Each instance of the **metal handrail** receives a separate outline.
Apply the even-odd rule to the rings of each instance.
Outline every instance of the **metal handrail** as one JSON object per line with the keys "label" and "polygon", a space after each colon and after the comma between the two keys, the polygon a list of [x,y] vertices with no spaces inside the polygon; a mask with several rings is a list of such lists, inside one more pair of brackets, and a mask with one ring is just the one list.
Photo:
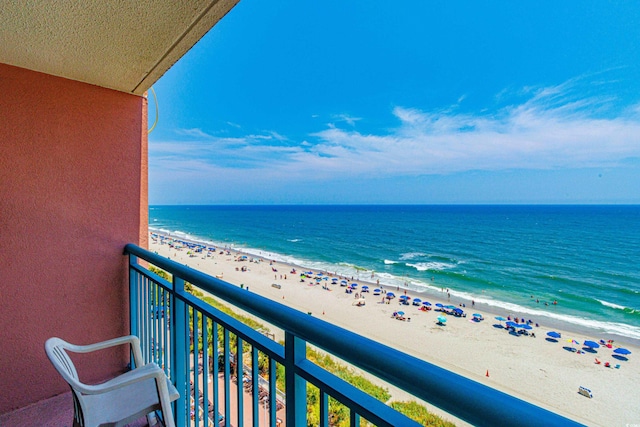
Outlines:
{"label": "metal handrail", "polygon": [[[470,379],[319,319],[235,286],[184,265],[175,262],[132,244],[126,244],[125,253],[143,259],[241,309],[259,317],[280,328],[297,340],[310,343],[343,360],[469,423],[480,426],[538,426],[541,422],[547,426],[577,426],[582,424],[508,394],[494,389]],[[313,368],[305,370],[306,364],[294,360],[293,365],[300,376],[313,383],[317,380],[319,384],[339,394],[351,391],[338,384],[332,386],[333,380],[323,377],[322,373],[313,376]]]}

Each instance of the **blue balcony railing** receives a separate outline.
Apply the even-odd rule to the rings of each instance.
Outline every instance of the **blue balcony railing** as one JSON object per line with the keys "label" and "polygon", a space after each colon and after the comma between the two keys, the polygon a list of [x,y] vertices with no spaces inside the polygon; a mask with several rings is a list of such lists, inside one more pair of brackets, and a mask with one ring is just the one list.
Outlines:
{"label": "blue balcony railing", "polygon": [[[311,362],[306,356],[307,343],[311,344],[461,419],[478,426],[570,426],[579,424],[547,410],[318,319],[237,287],[129,243],[124,250],[129,257],[131,333],[140,337],[145,358],[162,366],[181,393],[174,410],[177,426],[230,426],[229,419],[237,427],[245,426],[245,413],[249,412],[252,426],[276,426],[299,427],[307,425],[307,382],[319,389],[320,427],[331,426],[329,402],[334,399],[349,408],[350,426],[360,426],[363,419],[376,426],[415,426],[419,424]],[[185,282],[284,330],[284,346],[185,291]],[[163,279],[141,264],[142,260],[172,274],[172,282]],[[274,379],[284,376],[284,390],[279,390]]]}

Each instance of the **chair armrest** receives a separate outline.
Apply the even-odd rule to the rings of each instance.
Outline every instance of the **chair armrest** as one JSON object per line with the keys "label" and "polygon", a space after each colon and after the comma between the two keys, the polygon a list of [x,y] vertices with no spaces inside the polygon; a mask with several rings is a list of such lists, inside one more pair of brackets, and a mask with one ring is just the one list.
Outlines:
{"label": "chair armrest", "polygon": [[68,349],[76,353],[87,353],[112,347],[125,344],[130,344],[134,357],[134,361],[137,368],[141,367],[144,365],[141,352],[139,338],[133,335],[129,335],[112,339],[97,343],[85,345],[77,345],[69,344]]}
{"label": "chair armrest", "polygon": [[84,394],[93,395],[105,393],[120,388],[130,385],[134,383],[152,378],[154,378],[159,387],[166,389],[166,376],[163,370],[154,363],[150,363],[141,367],[125,373],[101,384],[93,385],[80,384],[77,388]]}

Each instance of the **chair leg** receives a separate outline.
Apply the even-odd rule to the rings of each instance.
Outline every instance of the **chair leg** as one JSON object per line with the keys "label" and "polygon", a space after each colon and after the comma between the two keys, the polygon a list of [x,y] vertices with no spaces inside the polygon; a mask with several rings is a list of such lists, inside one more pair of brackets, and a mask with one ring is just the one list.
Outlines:
{"label": "chair leg", "polygon": [[159,421],[157,417],[155,412],[148,413],[147,416],[146,416],[149,427],[153,426]]}

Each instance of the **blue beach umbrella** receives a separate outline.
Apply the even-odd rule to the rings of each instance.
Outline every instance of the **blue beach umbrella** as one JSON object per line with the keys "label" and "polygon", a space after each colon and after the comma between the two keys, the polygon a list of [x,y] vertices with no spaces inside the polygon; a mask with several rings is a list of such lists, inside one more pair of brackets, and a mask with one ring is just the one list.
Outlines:
{"label": "blue beach umbrella", "polygon": [[398,311],[397,313],[398,315],[403,316],[405,313],[402,311]]}
{"label": "blue beach umbrella", "polygon": [[507,326],[517,328],[518,326],[518,324],[512,321],[510,321],[506,322],[506,324]]}
{"label": "blue beach umbrella", "polygon": [[421,305],[427,306],[431,306],[431,303],[427,301],[425,301],[421,303],[423,304]]}
{"label": "blue beach umbrella", "polygon": [[420,303],[423,301],[419,298],[416,298],[412,301],[415,303]]}
{"label": "blue beach umbrella", "polygon": [[482,318],[483,317],[482,315],[478,313],[474,313],[473,316],[474,317],[478,318]]}
{"label": "blue beach umbrella", "polygon": [[561,338],[561,334],[557,332],[553,331],[551,331],[547,333],[547,337],[548,336],[552,338]]}
{"label": "blue beach umbrella", "polygon": [[362,289],[368,289],[370,288],[366,285],[364,285],[363,284]]}
{"label": "blue beach umbrella", "polygon": [[625,348],[616,348],[613,352],[617,354],[620,354],[625,355],[632,354],[630,353],[632,352]]}
{"label": "blue beach umbrella", "polygon": [[590,340],[585,340],[587,341],[584,341],[583,345],[590,348],[599,348],[600,346],[599,344],[595,342]]}
{"label": "blue beach umbrella", "polygon": [[353,283],[350,285],[354,288],[355,288],[359,285],[357,283]]}
{"label": "blue beach umbrella", "polygon": [[438,316],[437,319],[439,323],[446,323],[447,319],[445,316]]}
{"label": "blue beach umbrella", "polygon": [[530,325],[526,324],[519,324],[518,327],[520,329],[525,329],[529,330],[533,328]]}
{"label": "blue beach umbrella", "polygon": [[439,303],[436,303],[435,306],[441,308],[443,308],[443,304]]}

